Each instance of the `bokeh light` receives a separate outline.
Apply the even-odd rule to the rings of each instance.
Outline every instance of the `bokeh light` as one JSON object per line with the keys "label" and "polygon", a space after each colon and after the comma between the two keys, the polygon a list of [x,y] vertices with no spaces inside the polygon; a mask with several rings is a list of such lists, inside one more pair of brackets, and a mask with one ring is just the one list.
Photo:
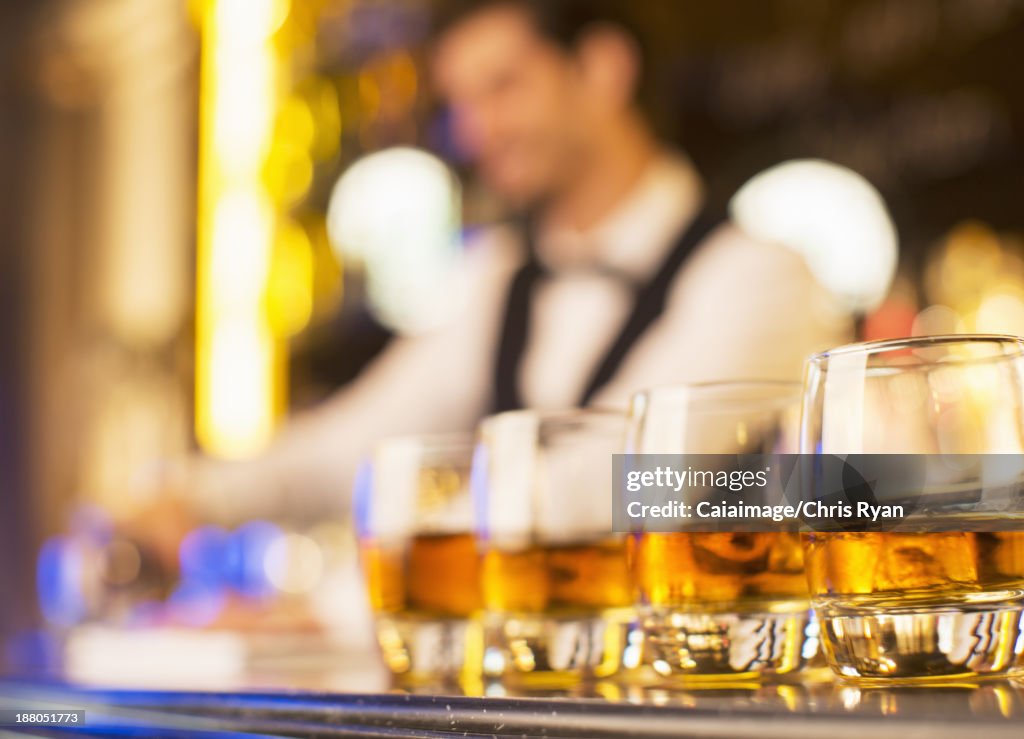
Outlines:
{"label": "bokeh light", "polygon": [[[197,251],[196,434],[206,452],[230,458],[252,454],[269,439],[279,410],[279,394],[284,385],[278,347],[264,305],[276,229],[275,200],[303,193],[311,176],[304,151],[296,157],[273,144],[284,58],[272,39],[288,15],[288,0],[210,0],[202,10],[203,65],[201,75],[199,188]],[[286,124],[301,129],[301,114],[284,114]]]}
{"label": "bokeh light", "polygon": [[460,187],[452,171],[437,157],[414,148],[398,147],[371,154],[357,161],[341,176],[332,193],[328,210],[327,227],[331,243],[340,259],[350,259],[362,265],[366,273],[368,297],[375,314],[387,325],[402,332],[418,332],[437,325],[444,318],[451,303],[446,284],[460,251]]}
{"label": "bokeh light", "polygon": [[240,593],[253,597],[262,597],[272,592],[272,585],[266,576],[265,563],[271,546],[284,535],[279,526],[267,521],[255,520],[247,523],[237,529],[233,534],[233,544],[238,552],[238,567],[232,578],[232,584]]}
{"label": "bokeh light", "polygon": [[87,614],[87,605],[83,590],[85,561],[86,557],[71,537],[54,537],[44,543],[38,555],[36,584],[41,612],[48,622],[58,626],[69,627],[83,620]]}
{"label": "bokeh light", "polygon": [[935,304],[919,312],[914,318],[912,332],[915,336],[940,335],[962,333],[964,329],[963,321],[956,311],[945,305]]}
{"label": "bokeh light", "polygon": [[299,534],[286,534],[275,539],[268,548],[265,560],[265,572],[268,579],[277,589],[285,593],[296,594],[309,592],[319,583],[323,573],[323,556],[320,548],[313,539]]}
{"label": "bokeh light", "polygon": [[895,274],[898,253],[897,234],[882,197],[870,183],[852,170],[821,160],[795,160],[777,165],[755,176],[734,197],[731,207],[734,219],[749,234],[764,241],[783,244],[801,253],[819,281],[857,312],[866,313],[878,306],[884,298]]}
{"label": "bokeh light", "polygon": [[922,310],[915,320],[914,334],[964,333],[974,332],[1024,335],[1024,259],[1020,243],[1010,236],[998,233],[990,226],[980,221],[970,220],[955,225],[940,241],[926,265],[923,281],[927,307]]}
{"label": "bokeh light", "polygon": [[975,326],[977,331],[985,333],[1024,335],[1024,290],[1019,286],[1003,286],[998,290],[984,297],[979,305],[975,318]]}
{"label": "bokeh light", "polygon": [[314,294],[314,256],[311,241],[305,229],[299,224],[291,220],[283,220],[279,227],[267,289],[267,303],[269,319],[274,333],[279,336],[291,336],[300,332],[309,322],[313,312]]}

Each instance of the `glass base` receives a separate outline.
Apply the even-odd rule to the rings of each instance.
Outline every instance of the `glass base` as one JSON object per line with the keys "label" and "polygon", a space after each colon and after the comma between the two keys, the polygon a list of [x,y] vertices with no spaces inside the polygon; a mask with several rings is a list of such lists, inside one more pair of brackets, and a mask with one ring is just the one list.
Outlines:
{"label": "glass base", "polygon": [[483,674],[486,678],[497,679],[511,685],[540,688],[571,685],[587,679],[608,677],[618,671],[624,651],[628,648],[630,632],[635,628],[635,613],[630,609],[617,609],[594,616],[559,616],[544,614],[492,614],[485,623],[484,638]]}
{"label": "glass base", "polygon": [[378,617],[376,624],[377,636],[383,659],[397,685],[445,685],[454,686],[478,678],[480,657],[480,625],[469,619],[432,619],[423,617],[396,615]]}
{"label": "glass base", "polygon": [[819,651],[817,623],[806,601],[770,603],[763,610],[739,612],[725,610],[700,612],[661,608],[650,608],[642,618],[644,660],[661,678],[677,678],[697,682],[738,682],[794,672],[812,663]]}
{"label": "glass base", "polygon": [[952,604],[922,604],[888,605],[872,608],[859,601],[854,605],[830,600],[815,606],[822,623],[823,650],[833,671],[847,679],[885,683],[922,683],[960,678],[1003,677],[1024,671],[1024,631],[1022,627],[1024,599],[1007,594],[979,594],[975,599],[964,599]]}

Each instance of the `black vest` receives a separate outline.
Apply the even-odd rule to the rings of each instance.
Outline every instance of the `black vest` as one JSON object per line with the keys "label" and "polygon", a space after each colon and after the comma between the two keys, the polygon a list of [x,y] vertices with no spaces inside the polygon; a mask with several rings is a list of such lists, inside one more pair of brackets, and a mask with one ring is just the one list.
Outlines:
{"label": "black vest", "polygon": [[[664,261],[649,279],[635,288],[633,307],[604,356],[594,370],[579,401],[579,406],[585,406],[614,375],[635,343],[664,310],[669,291],[675,277],[693,250],[712,231],[726,219],[724,206],[706,205],[679,235]],[[523,408],[518,382],[520,366],[527,345],[534,289],[547,275],[537,256],[531,226],[523,228],[527,249],[527,259],[514,276],[509,287],[495,367],[495,385],[494,412]]]}

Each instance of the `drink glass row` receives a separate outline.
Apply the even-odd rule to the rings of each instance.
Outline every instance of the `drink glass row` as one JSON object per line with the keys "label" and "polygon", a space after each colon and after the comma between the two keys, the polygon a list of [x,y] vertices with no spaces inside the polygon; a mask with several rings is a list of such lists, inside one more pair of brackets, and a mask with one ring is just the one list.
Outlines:
{"label": "drink glass row", "polygon": [[768,382],[722,383],[661,388],[637,393],[627,413],[599,410],[503,413],[484,420],[476,435],[395,439],[379,445],[357,486],[356,515],[363,565],[385,661],[401,682],[492,679],[528,687],[558,686],[581,679],[651,674],[660,679],[712,684],[782,676],[825,662],[843,678],[888,683],[1012,674],[1024,666],[1024,534],[1008,531],[875,532],[695,531],[612,533],[612,454],[642,454],[933,454],[1020,454],[1024,447],[1024,340],[1014,337],[958,336],[851,345],[811,358],[803,385]]}
{"label": "drink glass row", "polygon": [[390,440],[378,446],[357,487],[356,514],[364,573],[377,620],[379,641],[387,666],[405,682],[436,681],[440,677],[468,683],[482,676],[537,686],[559,686],[583,676],[606,677],[617,671],[631,629],[633,603],[624,536],[612,534],[611,455],[621,450],[625,419],[621,413],[595,410],[554,413],[509,412],[484,420],[475,445],[473,437],[421,437]]}

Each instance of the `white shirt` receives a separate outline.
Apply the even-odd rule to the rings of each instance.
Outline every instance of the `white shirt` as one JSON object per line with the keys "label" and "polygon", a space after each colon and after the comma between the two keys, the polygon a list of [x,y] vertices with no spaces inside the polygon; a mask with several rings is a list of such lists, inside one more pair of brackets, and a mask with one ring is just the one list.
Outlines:
{"label": "white shirt", "polygon": [[[397,339],[354,381],[321,406],[291,421],[265,455],[245,463],[201,463],[193,489],[207,514],[228,520],[300,510],[338,515],[347,510],[355,468],[376,441],[389,435],[470,430],[491,410],[495,361],[510,280],[522,262],[522,244],[510,228],[493,228],[470,246],[457,282],[463,306],[445,326],[427,335]],[[811,274],[801,256],[783,246],[756,242],[731,224],[723,224],[698,245],[674,279],[664,312],[639,339],[609,383],[596,394],[595,405],[624,407],[635,390],[664,384],[745,379],[799,380],[807,355],[851,340],[852,320]],[[538,254],[551,274],[534,292],[528,338],[518,380],[526,405],[539,408],[565,408],[577,404],[586,383],[633,307],[630,282],[643,283],[658,267],[701,205],[701,187],[694,170],[683,158],[667,154],[655,161],[625,200],[596,227],[582,234],[541,227],[537,240]]]}

